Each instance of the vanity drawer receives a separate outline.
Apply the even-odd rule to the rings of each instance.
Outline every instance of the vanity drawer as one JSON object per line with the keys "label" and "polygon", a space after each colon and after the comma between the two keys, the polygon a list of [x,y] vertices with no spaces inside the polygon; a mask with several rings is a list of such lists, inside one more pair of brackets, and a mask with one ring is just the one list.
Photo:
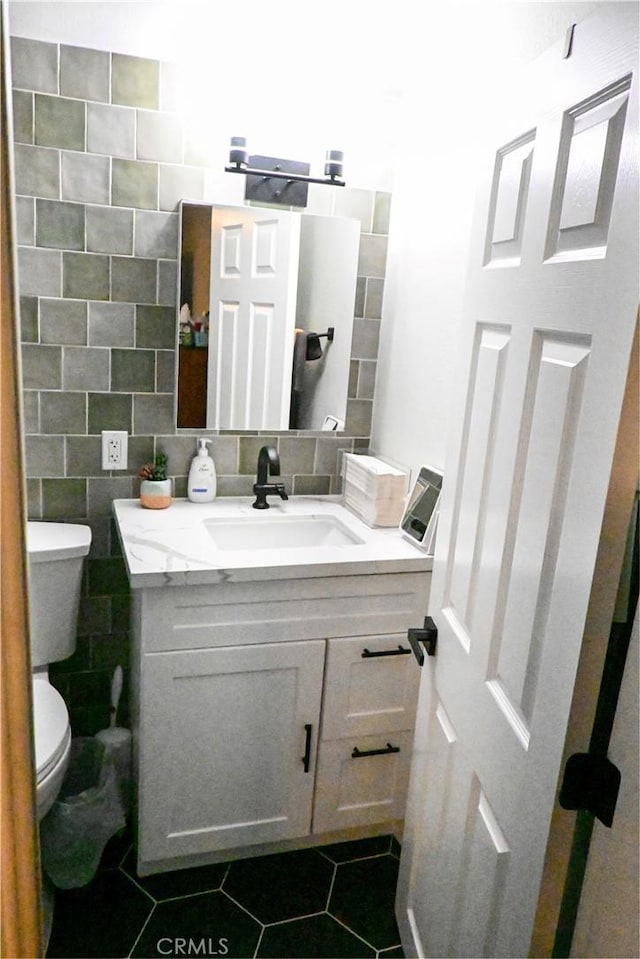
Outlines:
{"label": "vanity drawer", "polygon": [[389,633],[356,637],[332,639],[328,641],[322,726],[322,737],[326,740],[388,733],[413,728],[420,677],[420,671],[411,652],[406,632],[400,633]]}
{"label": "vanity drawer", "polygon": [[321,742],[318,757],[313,827],[315,833],[402,819],[404,814],[410,769],[413,730],[399,733]]}
{"label": "vanity drawer", "polygon": [[134,591],[133,601],[142,626],[142,652],[155,652],[296,640],[319,639],[405,630],[423,618],[430,574],[426,572],[328,577],[249,583],[226,583],[192,586],[184,590],[151,588]]}

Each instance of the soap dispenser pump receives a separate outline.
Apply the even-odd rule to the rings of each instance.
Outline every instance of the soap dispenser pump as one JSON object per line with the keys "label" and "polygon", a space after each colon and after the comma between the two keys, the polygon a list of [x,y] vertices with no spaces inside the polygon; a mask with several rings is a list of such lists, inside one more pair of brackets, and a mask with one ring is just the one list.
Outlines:
{"label": "soap dispenser pump", "polygon": [[202,503],[212,502],[215,498],[217,490],[217,480],[215,467],[213,459],[209,456],[207,448],[211,441],[200,437],[198,450],[192,461],[188,478],[188,497],[191,502]]}

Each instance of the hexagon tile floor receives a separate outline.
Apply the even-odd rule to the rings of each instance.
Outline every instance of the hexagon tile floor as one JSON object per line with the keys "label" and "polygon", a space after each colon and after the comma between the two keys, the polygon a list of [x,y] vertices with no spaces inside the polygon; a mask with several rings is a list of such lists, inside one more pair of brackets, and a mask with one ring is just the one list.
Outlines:
{"label": "hexagon tile floor", "polygon": [[400,846],[391,835],[137,878],[133,849],[123,837],[108,844],[95,879],[82,889],[57,891],[54,919],[47,957],[94,959],[114,957],[248,957],[273,957],[277,959],[349,959],[353,957],[403,957],[394,911]]}

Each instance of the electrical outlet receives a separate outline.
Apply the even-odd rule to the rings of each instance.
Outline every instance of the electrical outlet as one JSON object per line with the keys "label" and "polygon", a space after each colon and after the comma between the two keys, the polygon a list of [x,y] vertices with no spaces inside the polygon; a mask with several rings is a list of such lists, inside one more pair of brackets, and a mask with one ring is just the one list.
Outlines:
{"label": "electrical outlet", "polygon": [[118,470],[127,468],[128,433],[125,431],[102,431],[102,470]]}

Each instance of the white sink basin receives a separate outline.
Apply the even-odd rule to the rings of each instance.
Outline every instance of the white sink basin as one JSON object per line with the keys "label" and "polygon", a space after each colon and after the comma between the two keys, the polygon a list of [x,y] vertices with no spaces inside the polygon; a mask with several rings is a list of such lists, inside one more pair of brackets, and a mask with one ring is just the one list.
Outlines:
{"label": "white sink basin", "polygon": [[299,549],[313,547],[328,547],[361,545],[364,541],[338,519],[329,515],[284,515],[270,516],[258,515],[253,517],[209,519],[204,521],[204,526],[218,549],[225,550],[288,549]]}

